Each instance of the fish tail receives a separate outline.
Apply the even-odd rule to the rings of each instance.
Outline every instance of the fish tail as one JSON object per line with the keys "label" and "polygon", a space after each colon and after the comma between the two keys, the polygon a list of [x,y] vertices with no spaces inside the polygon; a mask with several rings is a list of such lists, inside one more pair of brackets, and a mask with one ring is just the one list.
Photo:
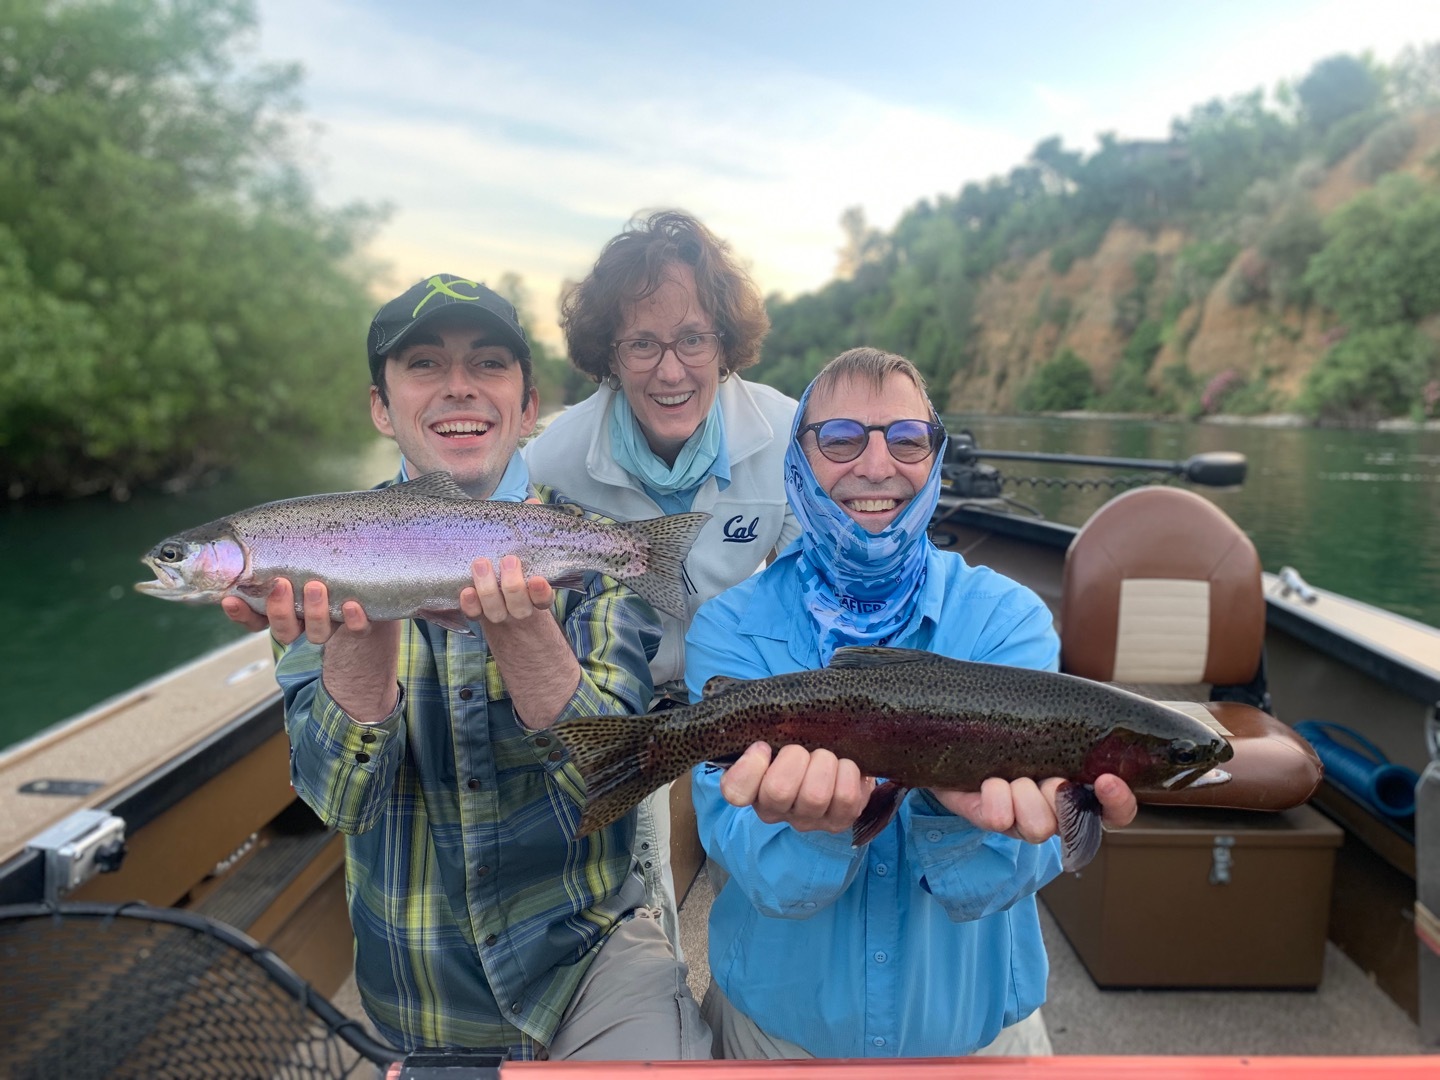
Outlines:
{"label": "fish tail", "polygon": [[1098,852],[1102,838],[1102,820],[1101,805],[1091,786],[1072,783],[1067,781],[1058,788],[1056,795],[1059,831],[1062,843],[1062,867],[1065,872],[1077,872],[1091,861]]}
{"label": "fish tail", "polygon": [[658,611],[684,620],[686,614],[686,600],[682,564],[700,530],[711,517],[708,513],[690,512],[629,522],[627,527],[639,533],[647,545],[646,571],[638,576],[625,579],[625,584],[647,601]]}
{"label": "fish tail", "polygon": [[560,720],[549,731],[567,750],[585,785],[586,802],[576,835],[582,836],[607,826],[622,817],[654,790],[675,777],[656,775],[659,744],[655,736],[653,718],[643,714],[578,717]]}

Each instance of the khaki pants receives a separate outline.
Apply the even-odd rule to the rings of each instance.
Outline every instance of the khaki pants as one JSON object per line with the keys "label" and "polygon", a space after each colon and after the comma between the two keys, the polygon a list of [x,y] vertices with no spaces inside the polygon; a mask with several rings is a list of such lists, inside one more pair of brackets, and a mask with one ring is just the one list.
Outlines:
{"label": "khaki pants", "polygon": [[638,909],[634,917],[620,924],[612,933],[583,978],[548,1051],[549,1060],[701,1060],[711,1058],[712,1036],[686,983],[686,966],[676,959],[656,918],[646,909]]}
{"label": "khaki pants", "polygon": [[[746,1015],[731,1004],[713,981],[705,996],[701,1011],[714,1036],[713,1054],[715,1058],[734,1059],[801,1059],[815,1057],[799,1045],[766,1033]],[[1053,1050],[1041,1013],[1038,1009],[1026,1018],[1002,1030],[992,1043],[974,1051],[975,1055],[1028,1057],[1052,1056]]]}
{"label": "khaki pants", "polygon": [[680,941],[678,908],[671,859],[670,784],[653,791],[639,804],[634,849],[639,871],[645,884],[646,903],[656,915],[677,959],[685,960]]}

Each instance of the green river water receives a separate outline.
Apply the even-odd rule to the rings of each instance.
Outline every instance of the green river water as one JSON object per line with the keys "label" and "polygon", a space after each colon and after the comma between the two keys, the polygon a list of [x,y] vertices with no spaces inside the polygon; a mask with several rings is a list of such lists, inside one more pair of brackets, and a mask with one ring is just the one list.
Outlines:
{"label": "green river water", "polygon": [[[66,503],[0,507],[0,618],[11,628],[0,651],[0,747],[10,745],[241,635],[217,608],[162,602],[134,592],[132,584],[150,576],[137,560],[156,540],[258,502],[313,492],[367,487],[393,473],[396,458],[388,444],[378,444],[373,453],[341,460],[259,461],[211,486],[175,496],[146,491],[121,504],[102,497]],[[1249,458],[1249,479],[1239,491],[1200,491],[1224,509],[1253,537],[1267,571],[1294,565],[1307,580],[1426,623],[1440,626],[1440,431],[1352,431],[1224,426],[1126,420],[948,417],[950,429],[970,428],[981,448],[1179,460],[1205,450],[1236,450]],[[1055,520],[1078,524],[1112,492],[1105,488],[1032,485],[1012,479],[1005,490]],[[996,462],[1010,477],[1103,477],[1104,470],[1016,462]]]}

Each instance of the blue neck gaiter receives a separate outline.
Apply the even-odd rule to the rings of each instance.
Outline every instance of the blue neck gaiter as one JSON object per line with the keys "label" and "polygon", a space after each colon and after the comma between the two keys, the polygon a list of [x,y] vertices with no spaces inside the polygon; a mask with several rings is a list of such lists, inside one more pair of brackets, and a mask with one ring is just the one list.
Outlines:
{"label": "blue neck gaiter", "polygon": [[903,629],[914,611],[913,600],[924,585],[928,552],[933,548],[926,531],[938,501],[944,445],[936,452],[927,482],[895,520],[881,533],[870,533],[858,524],[819,485],[796,436],[811,392],[808,387],[796,410],[785,460],[786,496],[802,528],[798,566],[803,602],[819,630],[820,661],[828,663],[835,650],[845,645],[882,645]]}
{"label": "blue neck gaiter", "polygon": [[652,451],[623,391],[617,391],[612,402],[609,429],[612,453],[616,462],[650,489],[667,495],[697,487],[714,464],[722,442],[723,426],[718,395],[702,423],[681,448],[673,467],[668,465]]}

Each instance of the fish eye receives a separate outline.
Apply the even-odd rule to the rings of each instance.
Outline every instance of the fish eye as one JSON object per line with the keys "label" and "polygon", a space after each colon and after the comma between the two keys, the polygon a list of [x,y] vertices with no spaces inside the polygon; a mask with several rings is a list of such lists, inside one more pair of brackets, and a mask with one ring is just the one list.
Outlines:
{"label": "fish eye", "polygon": [[1198,757],[1198,749],[1195,743],[1187,740],[1174,740],[1171,745],[1171,757],[1178,764],[1190,764],[1196,761]]}
{"label": "fish eye", "polygon": [[158,555],[160,559],[167,562],[178,562],[183,561],[184,555],[184,549],[180,544],[172,542],[166,542],[159,547]]}

